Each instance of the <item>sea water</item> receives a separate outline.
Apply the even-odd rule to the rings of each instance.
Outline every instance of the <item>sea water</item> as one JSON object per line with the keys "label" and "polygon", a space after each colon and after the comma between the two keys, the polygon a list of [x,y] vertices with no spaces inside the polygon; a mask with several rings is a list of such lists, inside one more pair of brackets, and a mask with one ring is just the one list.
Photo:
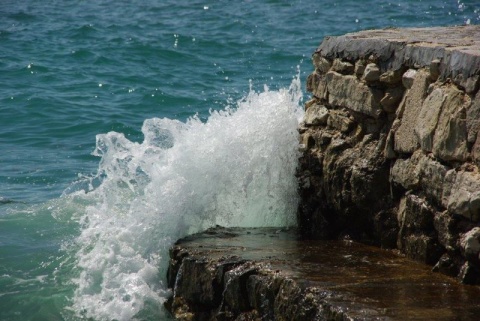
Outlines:
{"label": "sea water", "polygon": [[0,320],[168,320],[161,305],[170,294],[165,285],[165,271],[168,260],[168,249],[177,238],[218,224],[225,226],[294,226],[297,202],[295,172],[298,155],[296,127],[301,118],[305,77],[312,70],[310,56],[323,37],[372,28],[441,26],[479,23],[480,7],[477,1],[352,1],[137,1],[5,0],[0,3],[0,258]]}

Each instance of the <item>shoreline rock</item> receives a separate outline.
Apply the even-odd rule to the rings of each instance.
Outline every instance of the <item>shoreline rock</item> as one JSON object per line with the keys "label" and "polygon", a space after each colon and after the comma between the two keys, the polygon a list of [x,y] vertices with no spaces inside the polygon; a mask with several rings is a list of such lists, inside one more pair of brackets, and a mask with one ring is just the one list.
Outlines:
{"label": "shoreline rock", "polygon": [[[319,241],[299,240],[295,230],[223,228],[217,227],[181,240],[172,248],[168,282],[173,291],[173,296],[166,306],[177,320],[241,321],[250,320],[393,320],[477,320],[480,310],[477,302],[480,291],[479,287],[463,286],[446,276],[431,272],[429,268],[395,253],[348,240],[334,241]],[[475,251],[479,244],[471,241],[472,234],[464,240],[466,252]]]}
{"label": "shoreline rock", "polygon": [[[336,239],[345,237],[386,248],[397,248],[411,258],[435,266],[435,270],[456,276],[464,283],[480,285],[480,256],[467,254],[462,246],[467,234],[470,238],[480,226],[480,152],[479,118],[480,94],[480,26],[370,30],[333,37],[326,37],[313,55],[315,71],[307,78],[307,88],[312,94],[312,99],[306,103],[306,120],[299,129],[304,148],[299,170],[301,203],[298,213],[300,232],[304,238]],[[342,69],[341,74],[336,66],[356,66]]]}

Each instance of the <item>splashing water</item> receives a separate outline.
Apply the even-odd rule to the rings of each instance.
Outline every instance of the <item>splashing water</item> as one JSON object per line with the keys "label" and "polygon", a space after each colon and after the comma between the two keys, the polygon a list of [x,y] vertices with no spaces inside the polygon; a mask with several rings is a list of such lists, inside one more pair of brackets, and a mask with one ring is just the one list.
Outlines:
{"label": "splashing water", "polygon": [[141,319],[146,310],[160,310],[159,306],[169,295],[162,281],[166,272],[168,249],[176,239],[215,225],[248,227],[257,226],[294,226],[297,201],[295,172],[298,158],[298,121],[302,118],[300,81],[298,75],[287,90],[256,92],[251,89],[249,94],[234,107],[228,107],[223,111],[213,111],[205,124],[194,116],[185,123],[176,120],[152,118],[145,121],[142,130],[145,140],[141,143],[129,141],[122,133],[112,132],[97,136],[97,146],[94,154],[101,157],[97,176],[91,180],[87,191],[74,192],[66,196],[88,204],[83,212],[76,217],[82,226],[80,236],[65,250],[75,253],[79,274],[74,280],[76,288],[71,309],[79,316],[102,320],[122,320]]}

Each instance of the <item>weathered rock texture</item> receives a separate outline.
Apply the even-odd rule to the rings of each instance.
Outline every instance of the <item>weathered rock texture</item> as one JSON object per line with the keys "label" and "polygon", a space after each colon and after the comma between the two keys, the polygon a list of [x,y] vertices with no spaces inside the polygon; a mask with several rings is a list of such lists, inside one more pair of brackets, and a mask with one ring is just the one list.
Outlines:
{"label": "weathered rock texture", "polygon": [[386,248],[397,248],[413,259],[435,266],[435,270],[460,278],[463,283],[480,284],[480,134],[480,25],[447,28],[391,29],[359,32],[337,37],[326,37],[313,55],[315,70],[307,79],[307,89],[314,97],[306,103],[305,121],[300,129],[302,147],[304,151],[299,172],[302,199],[298,214],[300,230],[305,238],[336,238],[348,236],[353,239],[380,245]]}
{"label": "weathered rock texture", "polygon": [[[172,250],[168,281],[174,295],[168,304],[169,309],[177,320],[233,321],[250,320],[276,321],[379,320],[430,320],[445,321],[456,320],[471,321],[478,320],[480,309],[478,302],[480,291],[478,287],[464,286],[443,275],[433,273],[425,266],[393,253],[347,240],[339,241],[298,241],[295,231],[281,231],[273,229],[228,229],[216,228],[201,234],[191,236],[178,242]],[[463,242],[468,253],[477,246],[468,235]]]}

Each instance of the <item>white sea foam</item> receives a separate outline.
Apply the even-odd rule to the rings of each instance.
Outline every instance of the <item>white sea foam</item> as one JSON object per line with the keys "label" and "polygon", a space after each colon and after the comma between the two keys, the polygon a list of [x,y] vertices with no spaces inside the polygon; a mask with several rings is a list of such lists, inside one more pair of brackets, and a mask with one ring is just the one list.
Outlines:
{"label": "white sea foam", "polygon": [[141,144],[130,141],[122,134],[114,132],[98,135],[95,154],[101,157],[97,178],[91,182],[101,180],[97,187],[91,186],[89,192],[77,192],[68,196],[80,199],[87,204],[84,212],[76,216],[82,227],[74,246],[70,246],[70,251],[76,251],[78,274],[74,281],[76,288],[71,308],[83,317],[90,317],[96,320],[126,320],[139,319],[147,306],[158,308],[168,295],[163,280],[168,259],[167,250],[177,238],[218,224],[224,226],[281,226],[294,225],[297,200],[295,171],[298,157],[298,141],[297,126],[302,113],[299,103],[301,99],[300,80],[296,77],[289,89],[257,93],[251,90],[247,97],[231,108],[213,112],[205,123],[194,117],[183,123],[177,120],[153,118],[145,121],[142,130],[145,138]]}

